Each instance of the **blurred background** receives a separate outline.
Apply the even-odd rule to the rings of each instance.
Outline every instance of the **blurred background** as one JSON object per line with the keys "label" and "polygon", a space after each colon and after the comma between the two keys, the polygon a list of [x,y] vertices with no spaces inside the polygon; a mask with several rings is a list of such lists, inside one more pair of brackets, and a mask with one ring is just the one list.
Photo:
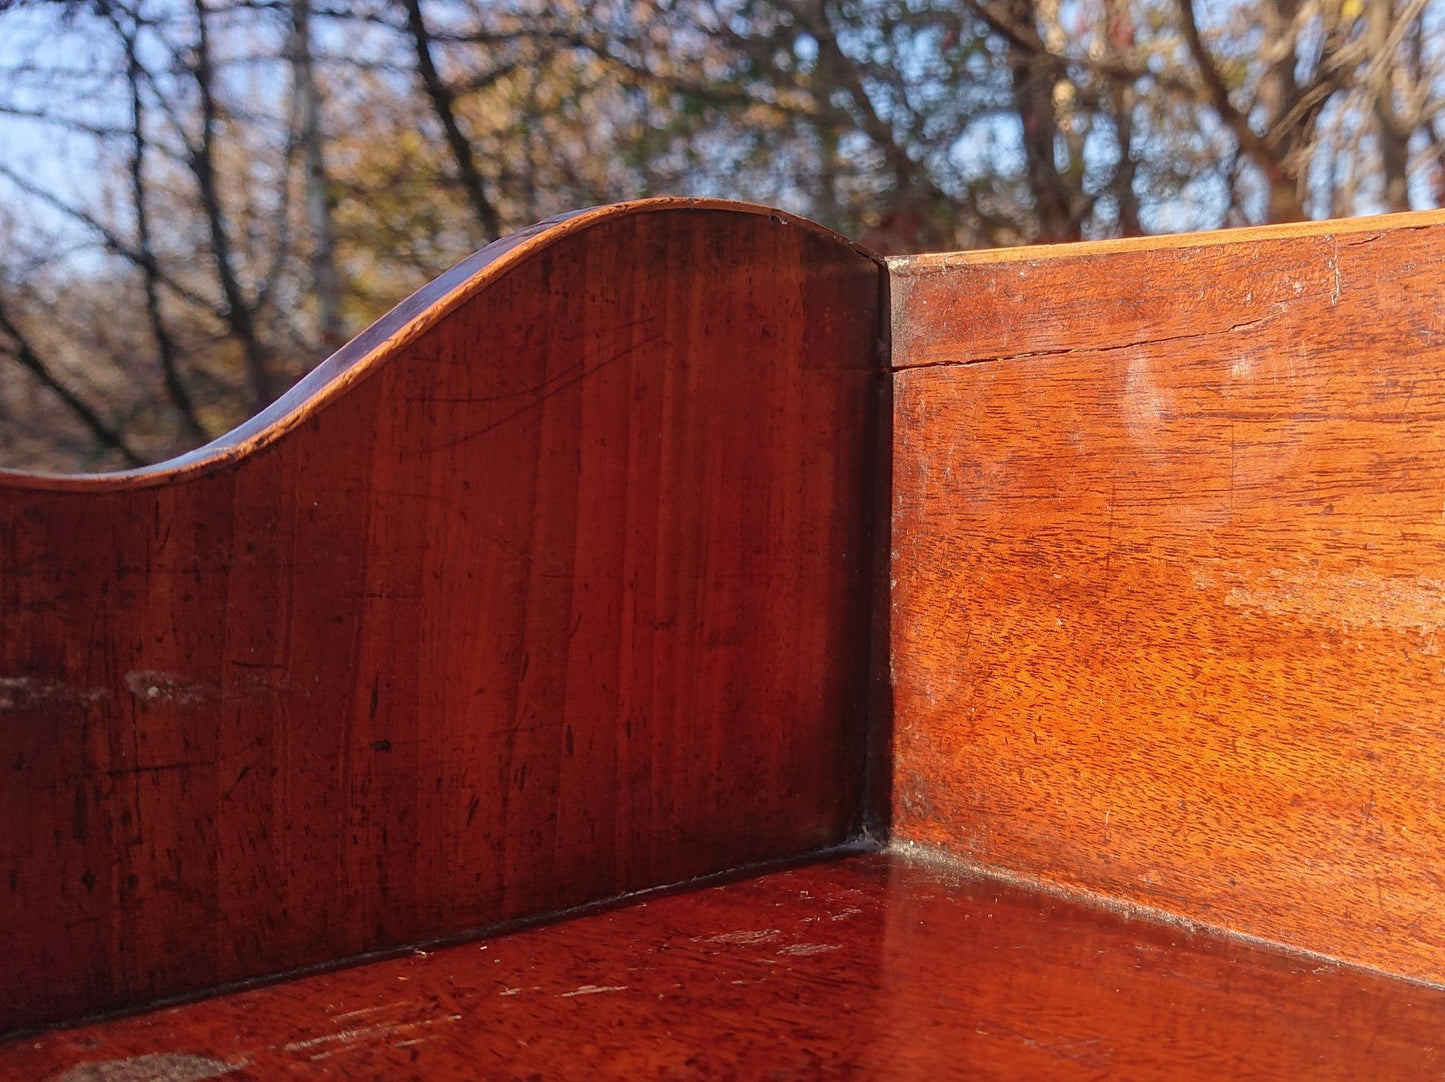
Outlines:
{"label": "blurred background", "polygon": [[1445,200],[1445,0],[430,0],[108,0],[0,3],[0,466],[68,472],[121,468],[166,458],[222,433],[260,408],[399,299],[495,237],[563,210],[655,194],[713,195],[771,203],[819,221],[885,253],[1113,237],[1434,207]]}

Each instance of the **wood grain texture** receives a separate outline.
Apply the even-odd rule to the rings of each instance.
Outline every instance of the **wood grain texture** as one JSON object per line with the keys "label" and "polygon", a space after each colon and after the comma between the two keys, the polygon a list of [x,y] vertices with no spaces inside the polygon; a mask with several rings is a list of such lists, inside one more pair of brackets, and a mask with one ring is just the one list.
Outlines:
{"label": "wood grain texture", "polygon": [[972,859],[1415,977],[1445,981],[1445,484],[1445,217],[1384,219],[1338,233],[1338,223],[1196,244],[1072,254],[1066,250],[947,267],[942,259],[894,263],[895,387],[893,665],[896,715],[894,832]]}
{"label": "wood grain texture", "polygon": [[593,211],[495,247],[401,309],[274,410],[221,443],[162,468],[103,478],[0,478],[0,1031],[484,926],[839,842],[859,823],[869,616],[869,531],[881,267],[837,237],[782,214],[685,200]]}
{"label": "wood grain texture", "polygon": [[172,1077],[248,1082],[282,1077],[409,1080],[534,1079],[930,1079],[1170,1082],[1414,1080],[1438,1076],[1444,1065],[1445,992],[1117,915],[947,870],[870,855],[669,897],[428,955],[405,957],[125,1019],[0,1044],[0,1076],[36,1082],[95,1082],[172,1068]]}
{"label": "wood grain texture", "polygon": [[[1216,334],[1278,312],[1278,304],[1294,307],[1345,286],[1334,274],[1336,253],[1406,229],[1432,232],[1445,223],[1445,210],[1068,244],[904,256],[889,260],[892,307],[891,365],[896,368],[965,363],[1026,354],[1034,355],[1129,345],[1190,334]],[[1186,279],[1173,280],[1186,267]]]}

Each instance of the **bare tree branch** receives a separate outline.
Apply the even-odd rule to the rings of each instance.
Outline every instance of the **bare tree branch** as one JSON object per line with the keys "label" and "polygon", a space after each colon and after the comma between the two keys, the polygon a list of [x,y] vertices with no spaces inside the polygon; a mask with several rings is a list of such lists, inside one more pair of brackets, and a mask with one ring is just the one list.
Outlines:
{"label": "bare tree branch", "polygon": [[497,239],[501,233],[500,215],[488,195],[469,140],[460,128],[455,109],[455,96],[438,72],[432,52],[432,41],[418,0],[403,0],[407,16],[407,23],[416,57],[416,71],[435,115],[442,126],[447,143],[451,151],[463,189],[473,209],[487,241]]}
{"label": "bare tree branch", "polygon": [[9,356],[32,375],[66,405],[103,447],[116,450],[128,465],[135,467],[146,465],[145,460],[133,449],[116,429],[101,418],[97,411],[64,383],[21,331],[0,303],[0,331],[10,338],[13,344],[7,352]]}
{"label": "bare tree branch", "polygon": [[310,0],[292,0],[292,25],[291,48],[294,124],[302,149],[307,220],[311,235],[311,261],[312,287],[317,303],[319,329],[325,353],[333,350],[345,342],[345,330],[342,313],[342,287],[335,260],[334,201],[326,165],[321,124],[320,93],[313,70],[310,19]]}
{"label": "bare tree branch", "polygon": [[[145,263],[145,255],[117,232],[88,211],[65,202],[48,189],[36,184],[9,167],[0,163],[0,175],[20,189],[49,207],[80,223],[97,236],[105,250],[138,267]],[[165,267],[156,262],[156,272],[160,281],[177,296],[202,309],[216,311],[216,303],[190,288],[166,271]]]}
{"label": "bare tree branch", "polygon": [[127,29],[113,16],[112,24],[121,38],[126,59],[126,79],[130,94],[132,126],[132,148],[128,163],[136,225],[136,237],[144,290],[147,316],[156,346],[166,392],[189,438],[197,443],[205,443],[211,435],[201,423],[179,369],[176,345],[163,316],[160,299],[161,276],[153,245],[145,173],[145,159],[148,147],[145,131],[145,113],[141,87],[141,75],[134,31]]}
{"label": "bare tree branch", "polygon": [[235,268],[229,234],[216,177],[215,144],[219,112],[214,94],[215,76],[209,36],[207,0],[193,0],[198,35],[190,72],[199,94],[201,114],[200,138],[191,158],[191,165],[207,224],[215,268],[226,302],[225,318],[241,346],[256,412],[263,409],[276,397],[266,351],[258,336],[251,304],[246,300]]}

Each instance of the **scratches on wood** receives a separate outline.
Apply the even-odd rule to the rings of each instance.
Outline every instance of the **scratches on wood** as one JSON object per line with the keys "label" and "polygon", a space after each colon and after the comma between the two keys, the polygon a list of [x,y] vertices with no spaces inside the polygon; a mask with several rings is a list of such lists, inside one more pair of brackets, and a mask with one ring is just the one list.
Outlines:
{"label": "scratches on wood", "polygon": [[245,1069],[248,1063],[244,1060],[229,1062],[204,1056],[172,1053],[148,1053],[127,1058],[78,1064],[48,1078],[45,1082],[203,1082],[208,1079],[222,1078]]}
{"label": "scratches on wood", "polygon": [[312,1061],[329,1058],[340,1052],[365,1049],[369,1045],[382,1045],[392,1043],[393,1038],[436,1026],[454,1023],[462,1020],[462,1015],[453,1013],[436,1017],[396,1023],[377,1023],[319,1035],[289,1042],[282,1046],[284,1051],[290,1053],[305,1052]]}
{"label": "scratches on wood", "polygon": [[125,684],[132,695],[146,703],[167,703],[185,706],[198,704],[215,695],[217,690],[208,684],[191,679],[181,674],[156,670],[132,670],[125,674]]}
{"label": "scratches on wood", "polygon": [[[479,1078],[606,1079],[956,1079],[1126,1079],[1132,1082],[1294,1082],[1416,1082],[1445,1068],[1445,992],[1156,919],[1158,914],[1112,912],[944,862],[874,852],[648,900],[492,939],[484,952],[472,944],[439,950],[426,959],[394,958],[187,1004],[172,1010],[40,1034],[0,1046],[0,1077],[29,1080],[95,1056],[95,1046],[133,1055],[157,1047],[240,1048],[251,1061],[245,1079],[329,1077],[469,1082]],[[747,944],[713,942],[716,928],[759,931],[764,914],[777,937]],[[344,1014],[384,1006],[352,1028],[337,1022]],[[461,1016],[455,1023],[425,1025],[440,1016]]]}
{"label": "scratches on wood", "polygon": [[[1332,575],[1271,568],[1247,581],[1238,573],[1223,576],[1223,603],[1267,617],[1282,616],[1348,631],[1360,629],[1392,629],[1421,633],[1420,647],[1430,654],[1440,653],[1436,635],[1445,624],[1445,581],[1418,576],[1395,578],[1373,575]],[[1213,581],[1202,575],[1196,578],[1195,589],[1203,589]]]}
{"label": "scratches on wood", "polygon": [[108,688],[79,686],[64,682],[28,676],[0,676],[0,712],[17,712],[34,710],[55,704],[77,704],[84,705],[97,703],[110,697],[111,693]]}
{"label": "scratches on wood", "polygon": [[587,984],[579,987],[569,992],[560,993],[558,998],[568,999],[580,996],[587,996],[619,992],[629,990],[627,985],[608,985],[602,986]]}
{"label": "scratches on wood", "polygon": [[706,942],[728,945],[748,945],[770,941],[776,939],[780,933],[780,929],[771,928],[759,930],[740,930],[703,937]]}

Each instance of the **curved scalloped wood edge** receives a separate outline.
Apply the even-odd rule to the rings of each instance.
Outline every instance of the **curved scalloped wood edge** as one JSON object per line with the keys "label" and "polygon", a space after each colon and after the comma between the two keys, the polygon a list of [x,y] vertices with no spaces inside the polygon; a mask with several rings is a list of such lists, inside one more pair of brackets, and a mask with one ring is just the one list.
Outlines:
{"label": "curved scalloped wood edge", "polygon": [[166,483],[231,462],[276,441],[347,390],[372,375],[377,368],[482,289],[528,259],[568,237],[627,216],[692,209],[765,217],[831,238],[881,265],[883,259],[865,248],[812,221],[775,208],[738,201],[690,197],[657,197],[564,212],[493,241],[413,293],[308,373],[267,408],[203,446],[173,458],[134,469],[78,475],[0,469],[0,487],[98,489],[121,485]]}
{"label": "curved scalloped wood edge", "polygon": [[879,353],[885,273],[878,261],[830,233],[774,211],[706,201],[668,200],[586,212],[490,247],[393,312],[265,414],[197,454],[138,473],[86,478],[8,478],[0,487],[0,824],[0,1030],[77,1016],[554,912],[646,888],[835,846],[857,835],[862,815],[879,424],[889,384]]}

